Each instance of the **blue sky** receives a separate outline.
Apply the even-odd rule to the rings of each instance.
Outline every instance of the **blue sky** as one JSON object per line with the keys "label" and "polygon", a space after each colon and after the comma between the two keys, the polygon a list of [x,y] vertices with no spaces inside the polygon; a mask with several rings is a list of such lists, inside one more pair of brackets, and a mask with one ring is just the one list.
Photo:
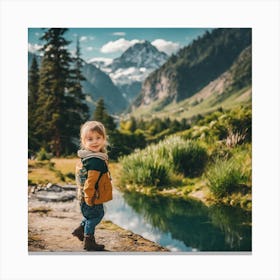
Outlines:
{"label": "blue sky", "polygon": [[[211,30],[211,28],[69,28],[65,34],[65,38],[73,43],[69,44],[69,49],[72,53],[75,48],[77,37],[79,38],[81,50],[81,55],[85,61],[90,61],[91,59],[102,58],[108,58],[110,59],[118,57],[129,47],[138,42],[144,40],[148,40],[161,51],[163,51],[170,55],[172,53],[176,53],[180,47],[181,48],[189,44],[194,39],[201,35],[203,35],[206,30]],[[44,42],[39,39],[42,35],[44,31],[40,28],[28,28],[28,47],[29,51],[38,53],[38,50]]]}

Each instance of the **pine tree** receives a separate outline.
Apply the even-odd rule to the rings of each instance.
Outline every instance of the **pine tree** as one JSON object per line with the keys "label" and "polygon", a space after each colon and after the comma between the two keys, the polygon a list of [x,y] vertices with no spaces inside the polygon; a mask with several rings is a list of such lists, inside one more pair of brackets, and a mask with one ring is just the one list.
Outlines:
{"label": "pine tree", "polygon": [[106,113],[105,104],[103,98],[100,98],[97,103],[96,106],[93,116],[93,120],[101,122],[104,122],[104,117]]}
{"label": "pine tree", "polygon": [[73,69],[72,65],[73,61],[67,48],[70,42],[63,37],[67,29],[63,28],[49,28],[40,39],[46,42],[41,49],[44,53],[40,70],[39,94],[38,103],[38,109],[36,113],[36,121],[38,137],[42,140],[41,146],[52,153],[56,156],[69,153],[74,146],[75,137],[79,134],[79,127],[86,117],[86,108],[83,102],[84,98],[81,91],[81,77],[76,65]]}
{"label": "pine tree", "polygon": [[65,107],[68,108],[66,118],[68,118],[68,122],[66,123],[65,132],[63,140],[63,145],[66,153],[73,153],[79,141],[79,130],[82,123],[86,121],[89,117],[89,109],[86,103],[86,96],[82,90],[82,83],[85,79],[82,73],[83,62],[80,51],[79,38],[77,38],[76,47],[76,53],[73,59],[74,64],[73,68],[71,72],[70,86],[65,98],[66,103]]}
{"label": "pine tree", "polygon": [[36,121],[34,117],[34,113],[36,112],[37,108],[38,97],[39,81],[39,70],[37,61],[35,56],[34,54],[32,61],[31,67],[29,71],[28,84],[28,148],[29,154],[33,154],[40,146],[40,141],[36,136]]}
{"label": "pine tree", "polygon": [[97,103],[96,108],[93,115],[93,120],[102,122],[108,132],[113,132],[116,128],[113,117],[110,116],[107,112],[103,98],[100,98]]}

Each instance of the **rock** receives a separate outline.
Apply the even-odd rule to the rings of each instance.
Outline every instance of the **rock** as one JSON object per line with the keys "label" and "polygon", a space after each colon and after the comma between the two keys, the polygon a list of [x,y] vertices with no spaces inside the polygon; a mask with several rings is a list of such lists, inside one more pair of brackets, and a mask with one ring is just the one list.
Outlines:
{"label": "rock", "polygon": [[62,191],[58,192],[54,192],[42,190],[36,194],[35,195],[38,200],[48,202],[56,202],[63,201],[61,202],[72,200],[76,197],[76,193],[74,192],[68,192]]}
{"label": "rock", "polygon": [[77,186],[76,185],[66,184],[68,185],[65,185],[61,188],[65,191],[76,191],[77,190]]}
{"label": "rock", "polygon": [[63,188],[61,186],[49,183],[46,187],[45,190],[49,192],[62,192],[63,190]]}
{"label": "rock", "polygon": [[77,186],[68,184],[69,185],[62,186],[55,184],[49,183],[45,186],[38,185],[36,186],[29,186],[29,197],[31,193],[35,198],[36,198],[41,201],[50,202],[63,202],[73,200],[76,196],[76,187]]}

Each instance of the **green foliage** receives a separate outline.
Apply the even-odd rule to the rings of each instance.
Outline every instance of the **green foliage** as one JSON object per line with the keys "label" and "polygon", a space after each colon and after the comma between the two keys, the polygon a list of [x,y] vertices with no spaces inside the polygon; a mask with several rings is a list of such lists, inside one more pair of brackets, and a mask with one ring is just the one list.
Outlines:
{"label": "green foliage", "polygon": [[37,152],[36,159],[39,161],[50,160],[52,158],[52,154],[48,153],[45,149],[46,148],[41,148],[38,153]]}
{"label": "green foliage", "polygon": [[210,166],[208,171],[206,173],[206,177],[208,181],[208,185],[210,190],[216,198],[221,198],[229,195],[242,183],[246,182],[247,178],[242,171],[240,166],[232,159],[228,160],[217,160],[214,164]]}
{"label": "green foliage", "polygon": [[241,106],[229,111],[216,111],[205,116],[197,121],[194,121],[192,127],[188,130],[181,134],[187,139],[198,139],[210,142],[218,141],[216,140],[226,141],[229,136],[232,137],[233,133],[236,136],[242,136],[242,141],[237,141],[237,144],[239,144],[251,142],[252,118],[252,112],[251,108]]}
{"label": "green foliage", "polygon": [[[31,136],[29,143],[29,152],[33,151],[43,147],[48,151],[59,157],[60,155],[73,153],[77,148],[78,138],[80,126],[88,117],[88,108],[85,102],[85,95],[82,93],[81,82],[83,78],[81,74],[81,62],[79,46],[77,44],[77,50],[76,57],[72,58],[67,47],[70,42],[66,41],[63,34],[68,30],[64,28],[51,28],[46,30],[41,38],[44,42],[42,49],[43,55],[41,66],[39,72],[39,81],[35,79],[31,72],[29,78],[29,103],[33,103],[30,108],[34,111],[29,111],[29,120],[31,117],[31,125],[29,128]],[[33,92],[36,86],[38,81],[38,88],[36,99],[35,100]]]}
{"label": "green foliage", "polygon": [[191,141],[186,141],[179,137],[175,136],[176,137],[170,137],[156,144],[149,145],[145,150],[140,150],[130,155],[122,158],[121,161],[123,167],[122,178],[123,182],[131,183],[141,185],[154,185],[158,186],[167,185],[171,182],[171,171],[177,173],[182,173],[186,176],[192,177],[200,175],[206,165],[208,157],[206,149],[202,147],[199,143]]}
{"label": "green foliage", "polygon": [[110,159],[116,160],[117,159],[122,156],[132,153],[135,149],[140,149],[145,147],[146,145],[146,140],[144,135],[142,131],[138,129],[137,130],[133,132],[116,130],[112,131],[109,136],[109,147],[108,147]]}
{"label": "green foliage", "polygon": [[37,110],[36,105],[38,100],[39,78],[39,70],[37,61],[35,55],[32,60],[32,64],[30,70],[29,69],[28,86],[28,136],[29,156],[34,153],[38,150],[40,146],[39,139],[37,139],[35,131],[36,131],[36,120],[34,117],[34,113]]}
{"label": "green foliage", "polygon": [[129,132],[142,131],[145,138],[145,143],[153,143],[158,142],[163,139],[167,136],[179,131],[184,130],[190,127],[189,123],[185,118],[179,121],[175,119],[176,120],[170,120],[170,118],[166,118],[162,119],[158,118],[153,118],[150,120],[136,119],[132,117],[132,118],[126,120],[121,121],[120,126],[120,131],[126,133],[124,132]]}
{"label": "green foliage", "polygon": [[122,167],[122,182],[134,184],[138,185],[151,186],[161,186],[169,184],[169,172],[170,170],[167,163],[164,158],[158,156],[155,151],[154,146],[150,146],[144,151],[138,151],[132,154],[121,159]]}
{"label": "green foliage", "polygon": [[207,152],[206,148],[202,146],[199,142],[190,140],[186,141],[180,137],[176,136],[171,136],[160,142],[157,146],[158,154],[167,160],[175,173],[181,173],[185,176],[190,177],[195,177],[200,175],[203,171],[206,165],[208,158]]}
{"label": "green foliage", "polygon": [[187,141],[184,145],[175,147],[172,151],[171,150],[175,169],[176,170],[181,173],[182,173],[186,176],[191,177],[196,177],[202,174],[207,163],[208,159],[208,157],[207,150],[203,147],[197,142],[193,141]]}
{"label": "green foliage", "polygon": [[105,127],[108,132],[111,132],[115,130],[116,128],[116,124],[115,126],[114,120],[107,112],[103,98],[100,98],[97,103],[96,108],[93,115],[93,120],[101,122]]}

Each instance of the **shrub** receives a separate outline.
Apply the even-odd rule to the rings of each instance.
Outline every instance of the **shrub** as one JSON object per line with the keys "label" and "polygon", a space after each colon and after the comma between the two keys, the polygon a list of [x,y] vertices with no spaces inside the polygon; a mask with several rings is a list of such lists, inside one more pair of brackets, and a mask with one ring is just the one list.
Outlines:
{"label": "shrub", "polygon": [[208,185],[210,190],[216,198],[221,198],[226,196],[232,193],[236,187],[237,187],[241,184],[246,180],[245,176],[239,167],[234,160],[229,160],[225,161],[221,160],[217,160],[209,169],[206,174],[206,178],[208,179]]}
{"label": "shrub", "polygon": [[36,157],[37,160],[41,161],[46,160],[50,160],[52,156],[50,153],[46,153],[48,152],[44,149],[46,148],[41,148],[37,154]]}
{"label": "shrub", "polygon": [[186,176],[191,177],[195,177],[201,175],[206,165],[208,158],[207,152],[205,148],[201,146],[198,142],[189,140],[174,147],[171,151],[172,158],[174,167],[174,171],[182,173]]}
{"label": "shrub", "polygon": [[140,185],[151,186],[161,186],[169,184],[169,168],[166,162],[156,154],[154,150],[154,145],[148,149],[142,151],[138,151],[135,153],[125,157],[121,159],[122,167],[122,181],[128,183]]}
{"label": "shrub", "polygon": [[186,141],[177,136],[173,136],[161,141],[156,145],[154,144],[149,146],[145,149],[134,153],[121,159],[121,163],[123,167],[122,176],[122,182],[148,186],[154,185],[157,186],[162,186],[170,184],[171,180],[171,170],[175,173],[181,173],[186,176],[193,177],[201,174],[207,162],[208,157],[206,149],[197,142],[193,141]]}

